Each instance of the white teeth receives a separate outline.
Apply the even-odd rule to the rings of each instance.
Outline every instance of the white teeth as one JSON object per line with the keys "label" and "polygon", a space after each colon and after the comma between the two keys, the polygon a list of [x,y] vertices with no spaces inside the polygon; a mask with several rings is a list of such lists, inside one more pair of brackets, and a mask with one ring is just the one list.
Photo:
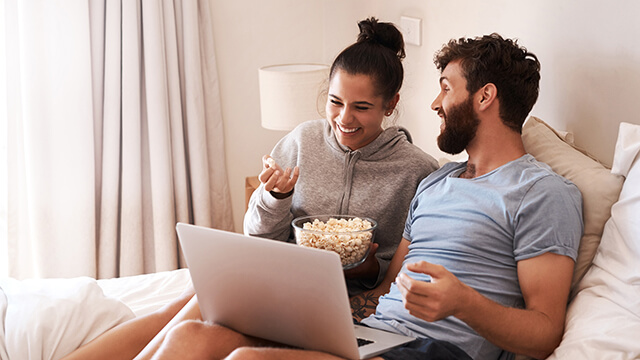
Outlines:
{"label": "white teeth", "polygon": [[358,127],[350,129],[347,129],[343,127],[338,124],[336,124],[339,129],[343,132],[348,133],[352,133],[358,130],[359,129]]}

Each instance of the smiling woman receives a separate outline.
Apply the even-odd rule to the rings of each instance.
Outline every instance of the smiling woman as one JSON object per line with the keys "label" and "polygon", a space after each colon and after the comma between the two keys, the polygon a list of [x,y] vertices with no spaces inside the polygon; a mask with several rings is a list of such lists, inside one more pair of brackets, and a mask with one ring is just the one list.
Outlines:
{"label": "smiling woman", "polygon": [[[399,93],[403,80],[404,43],[400,32],[393,24],[380,22],[373,18],[359,22],[360,33],[356,42],[338,54],[331,67],[329,78],[328,98],[325,106],[326,118],[305,122],[281,139],[269,156],[263,156],[263,169],[259,176],[261,184],[252,194],[244,220],[244,233],[278,240],[294,242],[291,222],[296,217],[332,214],[365,217],[375,220],[379,226],[368,256],[362,264],[345,272],[350,293],[356,294],[376,286],[382,281],[400,239],[411,199],[419,182],[438,167],[434,159],[412,144],[408,131],[397,126],[386,126],[385,121],[393,114],[400,97]],[[268,164],[273,158],[277,164],[274,168]]]}
{"label": "smiling woman", "polygon": [[337,70],[331,80],[326,107],[326,115],[339,142],[352,150],[356,150],[369,144],[382,133],[382,122],[385,115],[390,115],[398,102],[399,94],[390,101],[386,103],[383,98],[375,93],[375,89],[372,78],[368,75],[360,74],[350,74],[343,70]]}

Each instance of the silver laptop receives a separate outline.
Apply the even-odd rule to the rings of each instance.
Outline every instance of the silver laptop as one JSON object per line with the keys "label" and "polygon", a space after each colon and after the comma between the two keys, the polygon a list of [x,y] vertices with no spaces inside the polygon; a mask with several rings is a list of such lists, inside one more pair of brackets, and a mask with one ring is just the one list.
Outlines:
{"label": "silver laptop", "polygon": [[325,352],[350,359],[363,359],[375,356],[401,344],[410,342],[413,338],[353,324],[346,286],[339,256],[333,252],[303,247],[293,244],[186,224],[178,223],[176,228],[198,298],[203,320],[217,323],[245,334],[300,348]]}

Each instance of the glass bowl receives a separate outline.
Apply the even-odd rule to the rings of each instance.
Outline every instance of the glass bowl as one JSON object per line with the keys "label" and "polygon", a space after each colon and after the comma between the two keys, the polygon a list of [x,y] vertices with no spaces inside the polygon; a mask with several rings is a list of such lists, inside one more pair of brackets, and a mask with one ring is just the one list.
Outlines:
{"label": "glass bowl", "polygon": [[366,258],[370,250],[370,246],[374,239],[375,231],[377,227],[377,222],[370,218],[345,215],[318,215],[298,217],[292,221],[296,241],[298,245],[333,251],[339,254],[344,270],[350,269],[362,264]]}

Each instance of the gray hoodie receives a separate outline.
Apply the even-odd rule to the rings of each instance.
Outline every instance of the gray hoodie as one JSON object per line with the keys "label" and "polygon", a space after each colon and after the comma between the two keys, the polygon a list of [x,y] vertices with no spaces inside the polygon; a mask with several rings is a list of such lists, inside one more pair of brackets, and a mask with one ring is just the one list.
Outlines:
{"label": "gray hoodie", "polygon": [[374,240],[379,246],[376,256],[381,267],[376,283],[366,283],[360,280],[348,280],[350,295],[374,288],[382,281],[402,235],[410,203],[421,180],[439,167],[436,160],[411,143],[408,131],[398,127],[387,128],[371,143],[353,152],[338,142],[328,122],[322,119],[304,122],[280,140],[270,154],[282,168],[298,166],[301,171],[293,195],[283,199],[277,199],[264,189],[263,184],[252,194],[244,221],[244,233],[277,240],[294,242],[291,221],[296,217],[308,215],[353,215],[372,218],[379,223]]}

